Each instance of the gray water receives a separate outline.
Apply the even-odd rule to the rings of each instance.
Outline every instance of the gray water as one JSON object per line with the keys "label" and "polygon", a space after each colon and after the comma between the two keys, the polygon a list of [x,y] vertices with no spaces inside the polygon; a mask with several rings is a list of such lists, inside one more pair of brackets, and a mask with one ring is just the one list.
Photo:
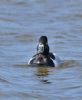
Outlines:
{"label": "gray water", "polygon": [[[82,100],[82,0],[0,0],[0,100]],[[57,67],[59,68],[41,67],[28,67],[27,62],[36,52],[36,48],[38,40],[38,38],[42,35],[47,35],[49,42],[50,50],[55,53],[64,61],[64,65]]]}

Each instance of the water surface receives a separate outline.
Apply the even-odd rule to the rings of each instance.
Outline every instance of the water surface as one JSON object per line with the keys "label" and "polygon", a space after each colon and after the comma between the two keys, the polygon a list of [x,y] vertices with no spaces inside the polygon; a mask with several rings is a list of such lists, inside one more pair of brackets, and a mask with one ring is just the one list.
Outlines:
{"label": "water surface", "polygon": [[[4,0],[0,1],[0,100],[52,100],[81,100],[82,98],[82,0],[51,0]],[[51,52],[55,52],[64,62],[64,64],[63,65],[58,67],[59,68],[41,67],[32,67],[34,66],[28,67],[27,65],[27,61],[28,61],[30,57],[36,53],[36,49],[38,38],[42,35],[47,35],[49,42]]]}

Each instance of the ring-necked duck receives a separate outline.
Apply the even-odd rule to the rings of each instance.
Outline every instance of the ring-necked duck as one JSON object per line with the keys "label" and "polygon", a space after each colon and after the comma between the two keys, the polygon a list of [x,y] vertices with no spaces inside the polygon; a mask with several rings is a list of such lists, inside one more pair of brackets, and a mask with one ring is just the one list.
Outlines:
{"label": "ring-necked duck", "polygon": [[50,66],[54,67],[55,66],[54,62],[55,58],[55,55],[49,51],[50,49],[49,50],[48,40],[46,36],[42,36],[39,38],[39,42],[37,46],[37,52],[28,62],[29,65],[34,65],[32,64],[37,65],[41,65]]}

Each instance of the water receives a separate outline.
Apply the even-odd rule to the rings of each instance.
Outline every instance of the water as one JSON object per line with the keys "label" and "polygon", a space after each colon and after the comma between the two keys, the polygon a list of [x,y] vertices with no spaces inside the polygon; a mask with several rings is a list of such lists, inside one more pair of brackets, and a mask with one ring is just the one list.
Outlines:
{"label": "water", "polygon": [[[82,0],[51,0],[3,0],[1,1],[0,2],[0,100],[55,100],[82,100]],[[36,49],[38,38],[42,35],[47,35],[49,40],[49,44],[52,52],[54,52],[64,61],[63,65],[57,68],[37,67],[29,67],[27,66],[27,62],[32,55],[36,53]]]}

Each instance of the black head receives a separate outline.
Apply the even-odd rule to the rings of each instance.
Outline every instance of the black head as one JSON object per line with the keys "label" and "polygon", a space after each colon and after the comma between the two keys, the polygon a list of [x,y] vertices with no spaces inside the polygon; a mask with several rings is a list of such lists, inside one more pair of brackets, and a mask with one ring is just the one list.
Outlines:
{"label": "black head", "polygon": [[46,36],[42,36],[39,38],[39,42],[43,44],[47,44],[48,42],[48,40]]}

